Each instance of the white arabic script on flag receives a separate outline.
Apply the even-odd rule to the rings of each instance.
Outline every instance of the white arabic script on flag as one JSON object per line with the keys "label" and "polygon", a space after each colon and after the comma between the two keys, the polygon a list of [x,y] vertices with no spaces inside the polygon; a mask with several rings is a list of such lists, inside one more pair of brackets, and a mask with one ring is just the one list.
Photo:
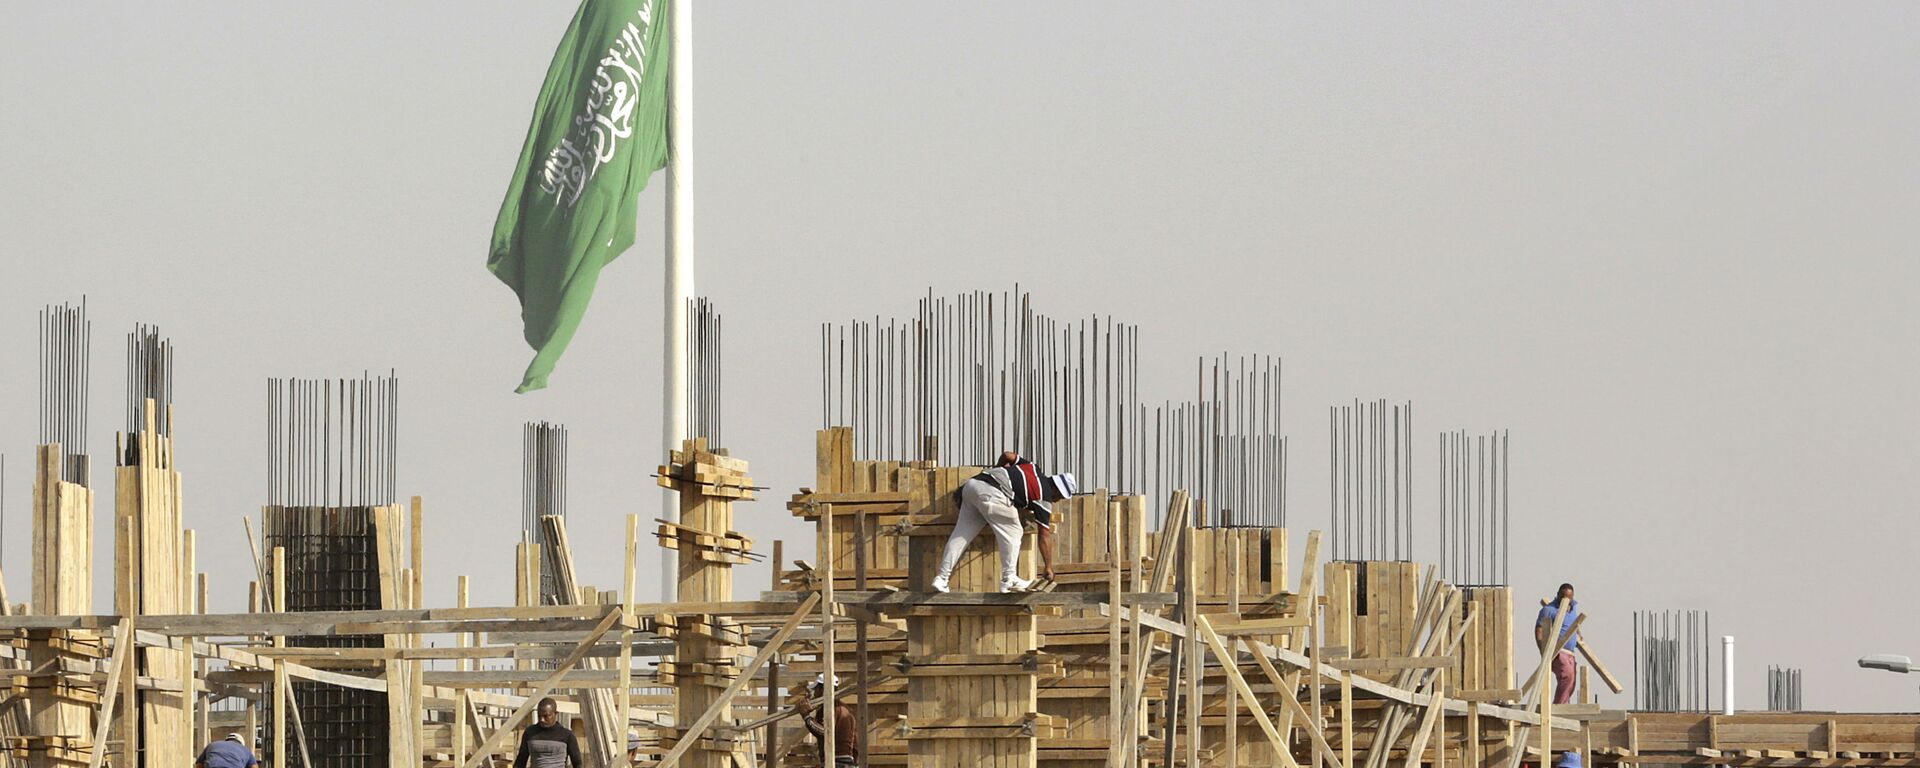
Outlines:
{"label": "white arabic script on flag", "polygon": [[574,116],[571,130],[548,155],[541,172],[541,188],[554,197],[556,204],[571,207],[599,168],[612,160],[622,142],[632,136],[634,110],[637,106],[645,70],[646,45],[645,32],[651,25],[652,2],[644,2],[637,12],[638,21],[627,24],[599,62],[582,110]]}

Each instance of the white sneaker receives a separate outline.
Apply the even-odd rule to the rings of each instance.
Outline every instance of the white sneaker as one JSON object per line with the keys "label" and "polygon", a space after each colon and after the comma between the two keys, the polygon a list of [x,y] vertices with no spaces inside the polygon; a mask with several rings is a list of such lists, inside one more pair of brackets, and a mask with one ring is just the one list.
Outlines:
{"label": "white sneaker", "polygon": [[937,593],[949,593],[949,579],[945,577],[936,576],[931,585],[932,590]]}
{"label": "white sneaker", "polygon": [[1001,592],[1006,593],[1022,592],[1027,591],[1032,587],[1033,582],[1020,578],[1016,576],[1003,580],[1001,587]]}

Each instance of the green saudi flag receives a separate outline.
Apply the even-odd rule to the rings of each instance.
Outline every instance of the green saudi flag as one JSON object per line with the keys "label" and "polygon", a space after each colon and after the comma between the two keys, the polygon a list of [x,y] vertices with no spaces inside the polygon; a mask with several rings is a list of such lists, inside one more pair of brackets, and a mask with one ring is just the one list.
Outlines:
{"label": "green saudi flag", "polygon": [[667,162],[667,0],[584,0],[559,44],[537,100],[532,122],[493,232],[487,268],[514,290],[520,301],[525,340],[536,350],[517,392],[542,389],[582,319],[602,268],[631,245],[635,235],[636,203],[650,176]]}

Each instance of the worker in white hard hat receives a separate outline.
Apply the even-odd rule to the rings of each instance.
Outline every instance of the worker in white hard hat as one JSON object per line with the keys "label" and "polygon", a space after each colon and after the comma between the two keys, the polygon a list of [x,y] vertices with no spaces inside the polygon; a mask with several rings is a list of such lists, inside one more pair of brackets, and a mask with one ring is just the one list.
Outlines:
{"label": "worker in white hard hat", "polygon": [[1045,475],[1029,460],[1009,450],[1003,454],[998,464],[968,480],[958,491],[959,513],[931,586],[937,592],[947,592],[952,574],[967,546],[984,528],[991,527],[997,540],[1002,572],[1000,589],[1004,592],[1022,591],[1032,586],[1030,582],[1018,576],[1019,555],[1024,535],[1021,513],[1030,514],[1036,525],[1045,578],[1054,579],[1052,551],[1052,502],[1072,497],[1078,488],[1071,473]]}

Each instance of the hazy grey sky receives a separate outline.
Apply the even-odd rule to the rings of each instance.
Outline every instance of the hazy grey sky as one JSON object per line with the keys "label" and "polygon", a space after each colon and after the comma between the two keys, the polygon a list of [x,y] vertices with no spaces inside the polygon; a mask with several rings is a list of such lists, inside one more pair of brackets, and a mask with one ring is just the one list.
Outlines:
{"label": "hazy grey sky", "polygon": [[[1528,601],[1565,579],[1579,585],[1592,641],[1618,674],[1629,671],[1632,609],[1703,608],[1740,640],[1740,705],[1763,707],[1765,665],[1804,666],[1809,708],[1918,709],[1915,679],[1854,669],[1861,653],[1920,653],[1920,623],[1905,600],[1919,546],[1915,223],[1920,204],[1920,6],[1893,3],[1481,4],[1462,5],[748,3],[700,1],[696,28],[699,284],[726,312],[730,446],[775,490],[739,514],[744,530],[809,546],[779,501],[811,478],[817,322],[909,311],[917,294],[1030,284],[1048,314],[1108,313],[1142,325],[1145,398],[1179,397],[1193,356],[1221,350],[1285,356],[1295,527],[1325,526],[1324,407],[1359,396],[1414,400],[1423,445],[1442,429],[1513,430],[1514,584]],[[661,184],[642,201],[639,245],[608,271],[582,331],[545,392],[511,394],[526,359],[512,294],[483,269],[487,238],[570,2],[13,4],[0,14],[0,360],[0,448],[8,457],[5,567],[15,599],[25,593],[37,308],[89,295],[97,349],[92,451],[103,464],[120,418],[122,336],[137,321],[156,323],[178,343],[179,443],[188,510],[219,611],[242,609],[248,568],[239,519],[264,501],[264,378],[397,369],[403,380],[401,487],[427,498],[430,599],[450,604],[456,574],[472,575],[476,602],[510,600],[521,422],[552,418],[573,428],[572,529],[587,580],[616,583],[624,514],[656,515]],[[1438,492],[1428,451],[1416,451],[1418,500]],[[1422,515],[1418,556],[1435,557],[1434,521]],[[767,583],[756,568],[739,574],[742,595]]]}

